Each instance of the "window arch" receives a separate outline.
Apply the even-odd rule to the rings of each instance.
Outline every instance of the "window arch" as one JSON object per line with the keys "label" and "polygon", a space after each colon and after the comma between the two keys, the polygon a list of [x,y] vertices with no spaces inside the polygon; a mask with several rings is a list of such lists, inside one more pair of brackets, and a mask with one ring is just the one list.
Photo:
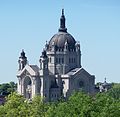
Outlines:
{"label": "window arch", "polygon": [[27,75],[24,79],[24,96],[29,99],[31,98],[32,94],[32,81],[30,77],[28,76]]}
{"label": "window arch", "polygon": [[83,88],[85,84],[84,85],[84,81],[80,81],[78,82],[79,88]]}

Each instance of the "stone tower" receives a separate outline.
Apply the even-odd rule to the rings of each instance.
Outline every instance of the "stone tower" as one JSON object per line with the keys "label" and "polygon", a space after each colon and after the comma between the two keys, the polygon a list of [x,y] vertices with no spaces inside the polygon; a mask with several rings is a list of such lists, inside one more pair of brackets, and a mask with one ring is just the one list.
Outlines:
{"label": "stone tower", "polygon": [[47,102],[49,99],[49,94],[50,82],[48,68],[48,58],[46,54],[46,52],[44,49],[41,56],[40,57],[40,61],[39,59],[40,65],[40,71],[39,69],[40,73],[41,84],[40,82],[41,85],[41,88],[40,93],[42,97],[46,97]]}
{"label": "stone tower", "polygon": [[39,70],[39,68],[35,65],[28,65],[27,62],[27,56],[26,58],[25,53],[22,49],[21,56],[19,57],[18,64],[19,62],[19,67],[17,75],[18,81],[18,93],[29,99],[30,99],[36,94],[40,94],[40,82],[39,73],[35,71]]}
{"label": "stone tower", "polygon": [[27,63],[27,56],[26,58],[25,53],[23,49],[22,51],[18,61],[19,65],[19,70],[22,70],[25,66]]}

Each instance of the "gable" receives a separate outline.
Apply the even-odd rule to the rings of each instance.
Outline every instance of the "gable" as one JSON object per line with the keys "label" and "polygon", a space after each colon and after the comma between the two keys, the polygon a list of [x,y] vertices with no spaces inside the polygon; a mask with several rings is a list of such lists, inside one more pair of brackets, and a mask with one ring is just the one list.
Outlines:
{"label": "gable", "polygon": [[85,69],[82,68],[72,76],[75,78],[78,77],[84,77],[89,79],[90,78],[95,78],[95,76],[88,73]]}
{"label": "gable", "polygon": [[22,71],[18,71],[17,76],[20,76],[24,74],[25,73],[26,75],[26,71],[29,75],[34,76],[38,76],[39,74],[39,68],[35,65],[26,65],[23,69]]}
{"label": "gable", "polygon": [[87,77],[91,77],[92,75],[88,73],[85,69],[81,68],[83,69],[79,70],[75,75],[74,73],[74,76],[79,75],[83,75]]}
{"label": "gable", "polygon": [[91,92],[94,88],[95,76],[88,73],[85,69],[82,68],[80,69],[72,75],[70,79],[69,78],[70,83],[70,87],[73,87],[70,89],[81,90],[82,90],[86,92]]}

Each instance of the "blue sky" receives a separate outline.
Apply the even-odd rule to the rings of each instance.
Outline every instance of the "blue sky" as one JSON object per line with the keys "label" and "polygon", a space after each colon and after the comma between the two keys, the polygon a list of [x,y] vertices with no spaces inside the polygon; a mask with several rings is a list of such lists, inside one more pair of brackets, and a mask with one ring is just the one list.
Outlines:
{"label": "blue sky", "polygon": [[65,9],[66,23],[67,28],[69,33],[78,41],[80,41],[82,54],[82,66],[90,73],[96,75],[96,82],[103,81],[106,76],[108,82],[120,82],[120,23],[120,1],[118,0],[59,0],[43,0],[45,1],[39,0],[0,0],[0,83],[13,81],[17,82],[16,74],[18,67],[18,60],[21,50],[24,49],[28,58],[29,64],[37,64],[39,67],[39,59],[42,50],[46,41],[49,41],[52,36],[58,31],[59,25],[59,19],[61,15],[61,9],[63,8]]}

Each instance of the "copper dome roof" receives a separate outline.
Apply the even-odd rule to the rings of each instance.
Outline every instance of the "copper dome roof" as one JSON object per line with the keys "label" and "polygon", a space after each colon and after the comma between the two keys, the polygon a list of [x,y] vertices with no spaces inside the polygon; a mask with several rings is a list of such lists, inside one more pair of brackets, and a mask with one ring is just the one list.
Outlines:
{"label": "copper dome roof", "polygon": [[57,49],[64,49],[66,41],[68,45],[68,49],[70,50],[71,49],[75,49],[75,45],[76,41],[75,40],[71,34],[67,33],[67,28],[65,26],[65,22],[64,9],[62,9],[62,15],[60,19],[60,27],[57,34],[56,34],[50,39],[49,44],[49,49],[52,48],[53,42],[54,44],[54,45],[57,51]]}
{"label": "copper dome roof", "polygon": [[72,37],[73,36],[66,32],[59,32],[53,36],[49,42],[49,46],[51,49],[53,42],[54,44],[56,49],[63,49],[65,46],[66,41],[68,45],[68,49],[74,49],[75,48],[75,44],[76,42],[74,38]]}

